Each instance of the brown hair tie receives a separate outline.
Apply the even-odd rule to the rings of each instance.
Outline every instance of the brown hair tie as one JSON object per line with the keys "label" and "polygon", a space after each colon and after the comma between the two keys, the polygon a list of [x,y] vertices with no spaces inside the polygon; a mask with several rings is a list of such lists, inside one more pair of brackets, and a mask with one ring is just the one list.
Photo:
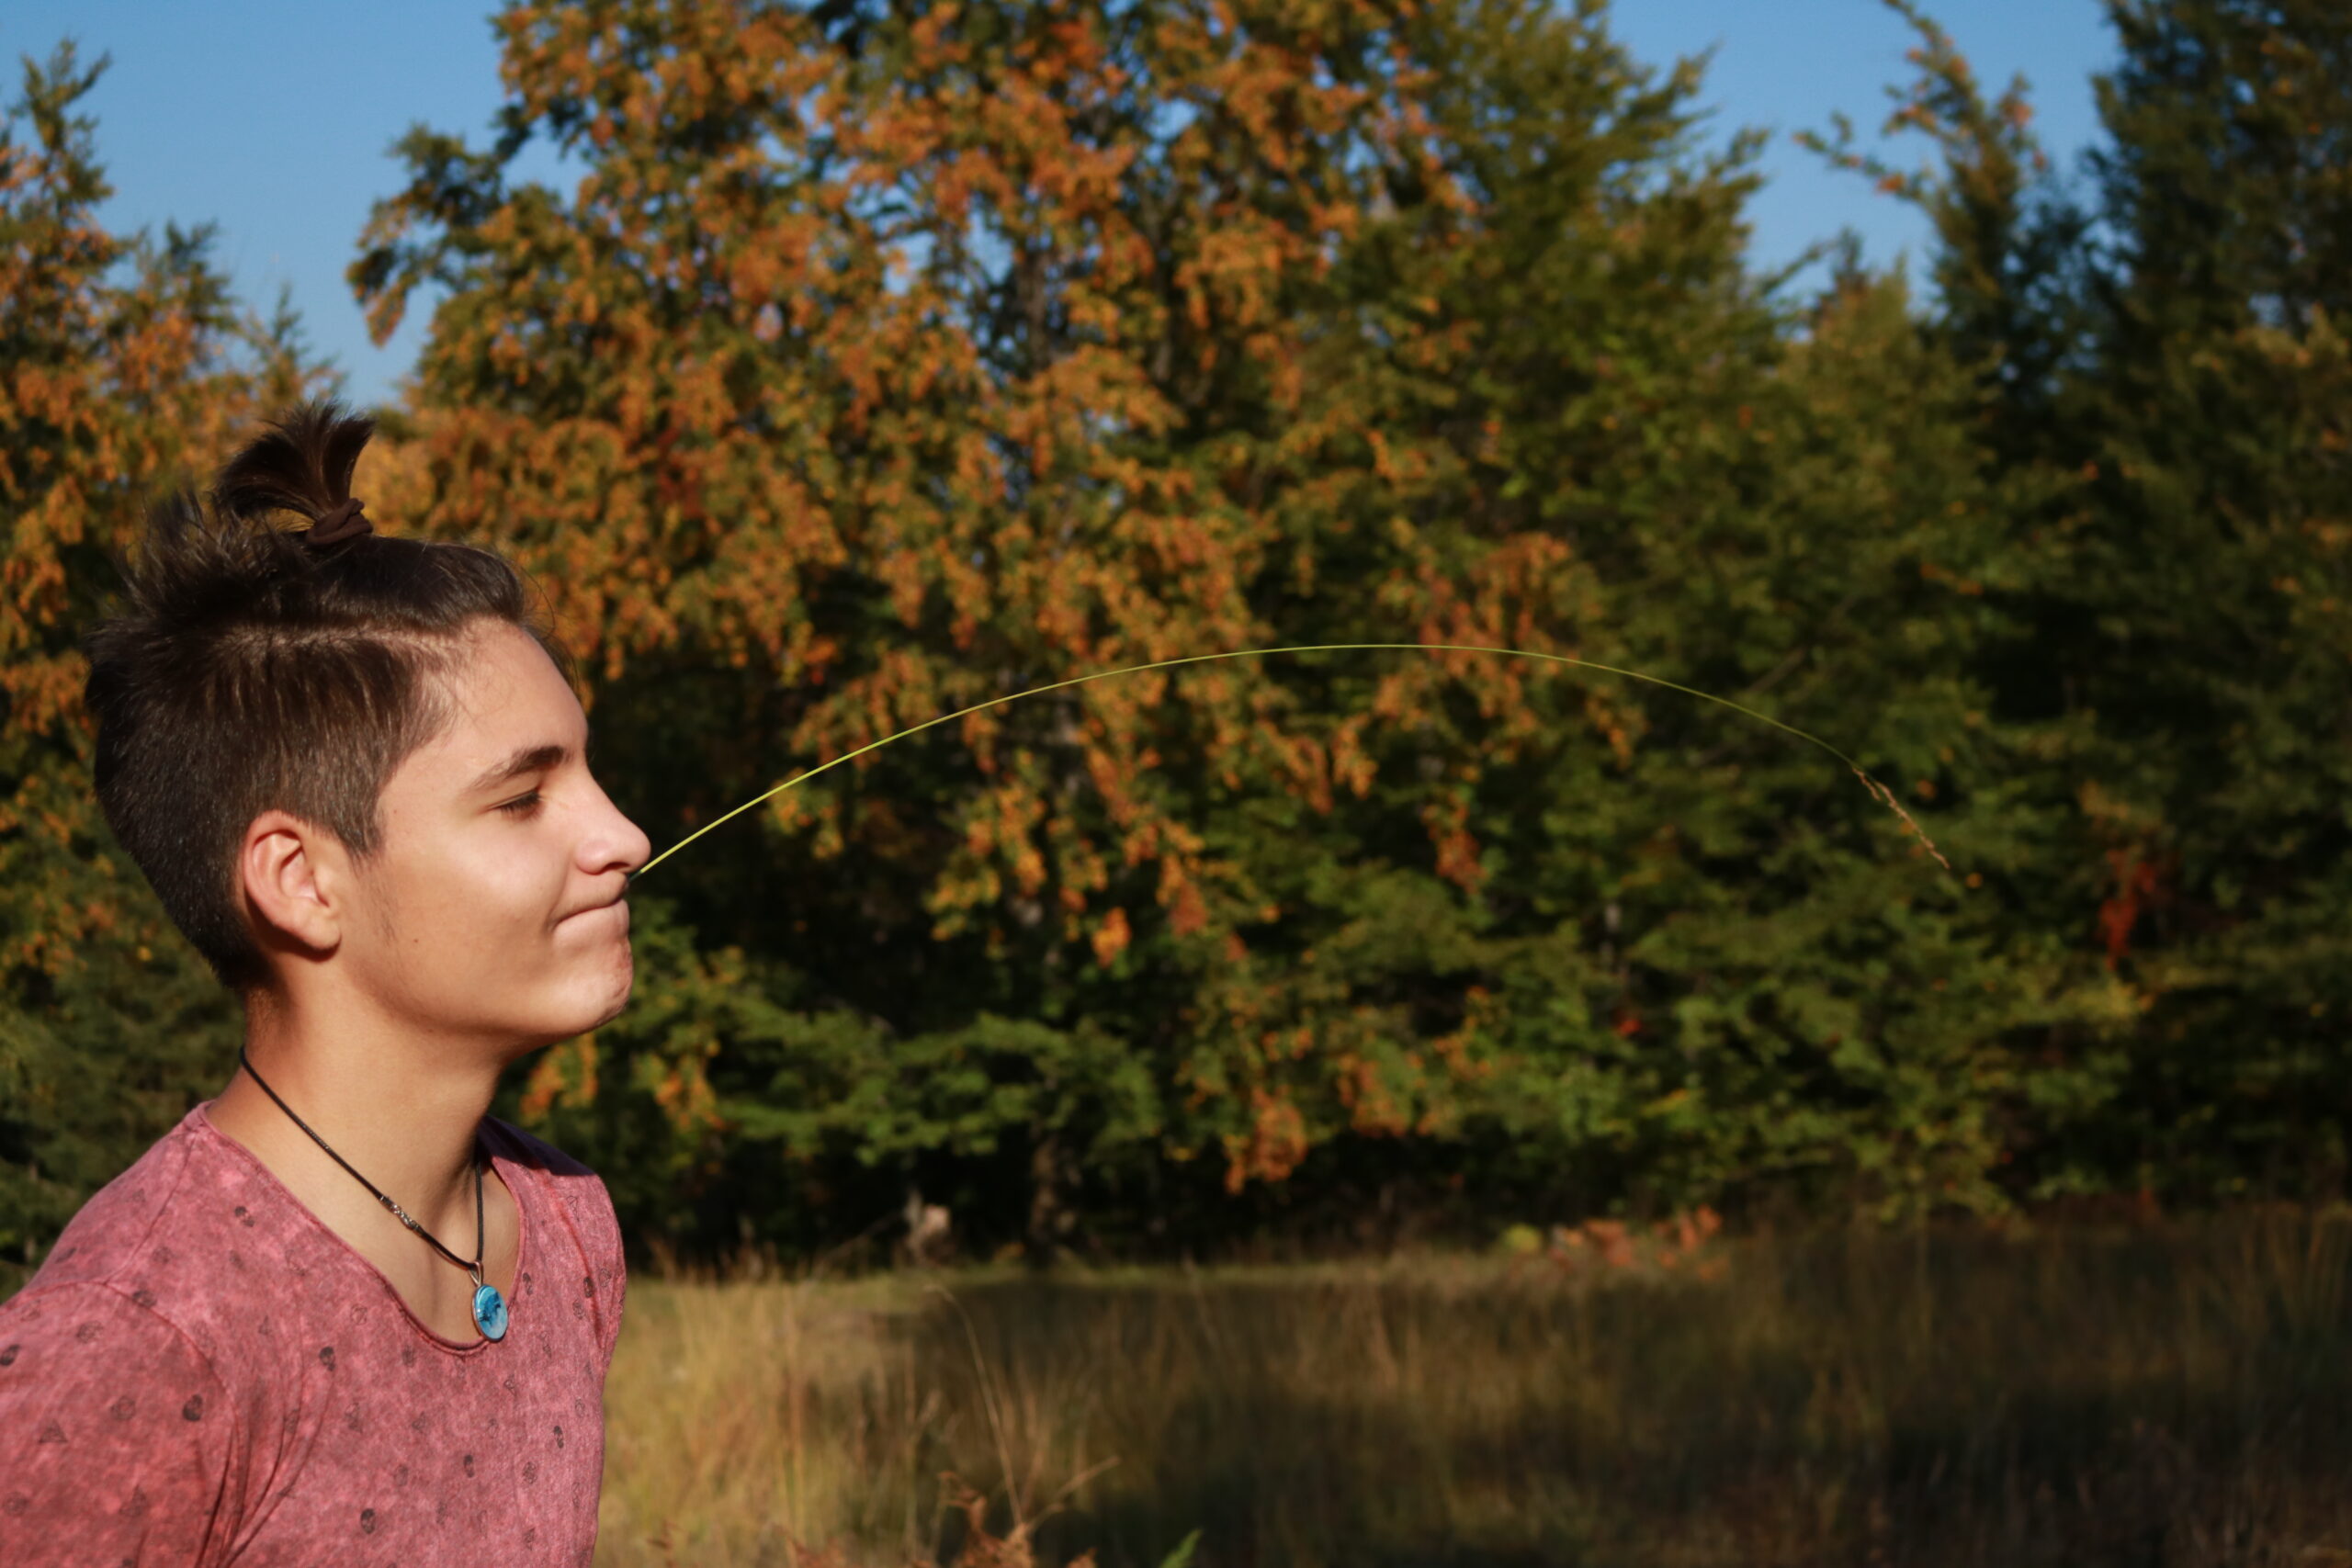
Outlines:
{"label": "brown hair tie", "polygon": [[358,499],[346,499],[322,516],[303,535],[304,543],[315,548],[327,547],[357,536],[373,532],[372,525],[363,514],[363,504]]}

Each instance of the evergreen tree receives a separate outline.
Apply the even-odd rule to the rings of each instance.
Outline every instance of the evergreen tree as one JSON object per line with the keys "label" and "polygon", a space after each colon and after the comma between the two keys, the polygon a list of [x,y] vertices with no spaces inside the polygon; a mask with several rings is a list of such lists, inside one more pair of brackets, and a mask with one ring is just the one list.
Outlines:
{"label": "evergreen tree", "polygon": [[2008,718],[2047,728],[2050,779],[2072,795],[2074,825],[2019,888],[2015,914],[2107,967],[2129,991],[2129,1028],[2052,1031],[2041,1049],[2097,1088],[2038,1129],[2025,1175],[2029,1191],[2132,1188],[2195,1201],[2252,1190],[2312,1197],[2339,1191],[2345,1166],[2346,819],[2346,359],[2341,332],[2352,209],[2342,157],[2352,125],[2352,18],[2327,4],[2137,0],[2109,6],[2122,62],[2097,85],[2109,142],[2086,157],[2083,194],[2050,175],[2031,141],[2022,87],[1988,105],[1948,37],[1905,4],[1923,36],[1920,76],[1888,125],[1928,130],[1944,152],[1941,171],[1910,177],[1841,147],[1839,156],[1921,203],[1937,224],[1939,302],[1928,330],[1974,359],[1997,394],[1987,409],[1986,446],[2014,469],[2043,474],[2042,500],[2012,514],[2031,566],[1999,600],[2008,629],[1984,641],[1979,664]]}
{"label": "evergreen tree", "polygon": [[2143,1019],[2127,1107],[2109,1156],[2162,1188],[2199,1195],[2240,1190],[2340,1193],[2346,1165],[2352,1055],[2345,1050],[2352,989],[2352,751],[2346,747],[2352,605],[2352,363],[2344,335],[2352,282],[2352,14],[2321,0],[2144,0],[2111,7],[2124,58],[2098,92],[2112,145],[2091,163],[2108,250],[2092,281],[2090,331],[2065,410],[2066,462],[2080,464],[2085,519],[2045,650],[2071,705],[2097,716],[2098,744],[2077,771],[2088,870],[2098,896],[2098,941],[2140,995]]}

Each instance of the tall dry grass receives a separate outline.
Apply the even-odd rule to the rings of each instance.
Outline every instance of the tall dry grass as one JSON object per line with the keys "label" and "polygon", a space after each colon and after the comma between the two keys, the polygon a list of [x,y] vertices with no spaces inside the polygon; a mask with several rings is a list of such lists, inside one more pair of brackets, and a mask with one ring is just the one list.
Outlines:
{"label": "tall dry grass", "polygon": [[971,1544],[946,1475],[987,1496],[986,1526],[1057,1563],[1091,1549],[1106,1568],[1157,1563],[1196,1529],[1199,1565],[1993,1563],[2352,1566],[2352,1217],[2276,1213],[2110,1233],[1971,1232],[1707,1243],[1700,1258],[1556,1247],[1549,1256],[1026,1278],[988,1273],[834,1283],[638,1283],[610,1387],[603,1562],[714,1564],[952,1562]]}

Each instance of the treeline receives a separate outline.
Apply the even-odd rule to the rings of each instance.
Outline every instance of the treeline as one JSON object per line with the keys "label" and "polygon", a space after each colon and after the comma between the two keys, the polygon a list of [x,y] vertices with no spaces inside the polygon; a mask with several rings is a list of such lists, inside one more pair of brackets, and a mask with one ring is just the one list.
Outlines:
{"label": "treeline", "polygon": [[[1069,5],[526,0],[502,14],[508,96],[491,146],[418,129],[350,274],[379,333],[429,303],[429,344],[360,491],[394,530],[495,544],[544,584],[585,671],[602,780],[661,847],[811,765],[956,707],[1109,667],[1256,646],[1363,642],[1502,645],[1607,661],[1751,705],[1830,740],[1890,785],[1943,858],[1824,753],[1711,704],[1624,679],[1464,654],[1325,654],[1224,662],[1085,686],[941,727],[775,798],[642,879],[632,1010],[520,1074],[503,1108],[600,1168],[637,1242],[709,1255],[751,1241],[802,1256],[888,1234],[910,1190],[948,1206],[967,1249],[1155,1251],[1713,1203],[1740,1213],[1916,1215],[2123,1193],[2168,1204],[2342,1194],[2352,1100],[2352,667],[2351,358],[2338,323],[2352,269],[2352,15],[2329,0],[2113,0],[2121,62],[2098,85],[2109,143],[2072,172],[2047,168],[2018,91],[1993,96],[1927,17],[1894,128],[1926,137],[1924,168],[1888,168],[1834,135],[1821,148],[1933,219],[1932,278],[1869,270],[1839,245],[1819,287],[1759,273],[1743,227],[1758,143],[1698,136],[1696,70],[1631,60],[1596,0],[1079,0]],[[31,1259],[82,1198],[227,1074],[238,1022],[107,834],[91,799],[74,646],[144,495],[213,459],[255,412],[322,379],[288,324],[243,318],[193,235],[110,236],[81,67],[31,65],[0,152],[0,1250]],[[509,177],[530,141],[563,150],[571,190]]]}

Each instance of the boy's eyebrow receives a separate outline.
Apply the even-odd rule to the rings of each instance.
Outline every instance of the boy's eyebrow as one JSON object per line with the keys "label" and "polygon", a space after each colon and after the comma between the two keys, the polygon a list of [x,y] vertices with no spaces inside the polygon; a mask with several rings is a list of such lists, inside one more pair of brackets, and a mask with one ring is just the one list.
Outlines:
{"label": "boy's eyebrow", "polygon": [[570,748],[559,742],[519,748],[506,759],[486,770],[468,785],[465,794],[492,791],[524,774],[556,768],[571,757]]}

